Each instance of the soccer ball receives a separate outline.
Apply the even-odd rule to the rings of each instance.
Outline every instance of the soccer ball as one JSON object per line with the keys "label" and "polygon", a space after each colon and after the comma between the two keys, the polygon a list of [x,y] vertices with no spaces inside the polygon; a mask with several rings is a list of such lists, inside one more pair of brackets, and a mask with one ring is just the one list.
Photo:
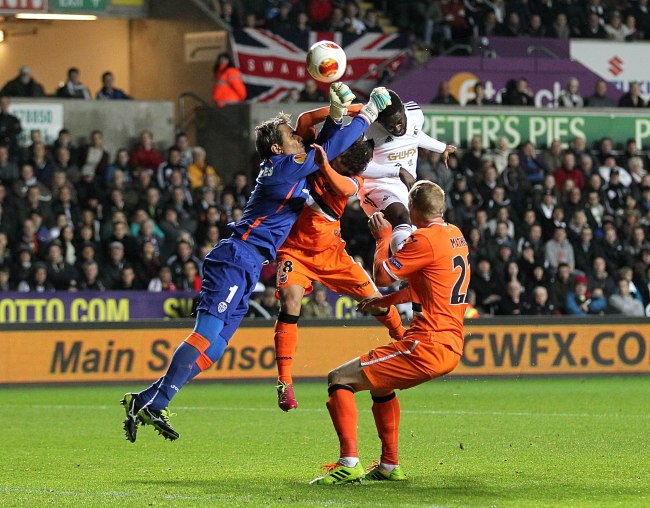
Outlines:
{"label": "soccer ball", "polygon": [[342,48],[337,44],[331,41],[322,40],[312,45],[307,53],[306,62],[307,69],[310,75],[317,81],[325,83],[331,83],[340,79],[345,72],[347,61],[346,55]]}

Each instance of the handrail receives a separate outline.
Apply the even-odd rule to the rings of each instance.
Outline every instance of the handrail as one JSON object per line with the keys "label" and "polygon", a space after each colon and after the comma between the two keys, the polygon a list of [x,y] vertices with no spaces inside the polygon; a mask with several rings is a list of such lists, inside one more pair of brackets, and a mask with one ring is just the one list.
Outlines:
{"label": "handrail", "polygon": [[529,46],[527,49],[527,55],[530,55],[536,51],[540,51],[547,54],[549,56],[554,59],[558,60],[560,59],[558,55],[554,52],[548,48],[544,46]]}
{"label": "handrail", "polygon": [[201,0],[192,0],[194,4],[222,29],[232,33],[232,27],[228,24],[215,13],[214,10],[207,6],[205,2]]}
{"label": "handrail", "polygon": [[467,53],[468,55],[472,55],[474,51],[474,49],[471,45],[467,44],[454,44],[454,45],[442,52],[441,51],[441,56],[445,56],[448,55],[457,49],[463,49],[468,52]]}
{"label": "handrail", "polygon": [[216,107],[210,104],[196,94],[192,92],[184,92],[178,96],[179,117],[179,121],[177,125],[177,132],[184,131],[187,124],[188,119],[186,117],[185,99],[189,98],[193,99],[204,107],[207,108],[217,109]]}

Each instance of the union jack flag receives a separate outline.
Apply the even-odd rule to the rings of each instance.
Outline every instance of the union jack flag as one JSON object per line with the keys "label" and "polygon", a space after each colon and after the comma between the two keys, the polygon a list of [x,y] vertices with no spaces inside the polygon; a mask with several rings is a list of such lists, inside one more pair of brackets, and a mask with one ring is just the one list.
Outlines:
{"label": "union jack flag", "polygon": [[[394,73],[404,61],[405,38],[397,34],[369,33],[361,35],[345,34],[338,32],[313,32],[291,35],[283,37],[266,30],[248,28],[233,31],[234,43],[234,54],[247,87],[248,99],[257,102],[270,102],[281,100],[293,87],[302,90],[305,80],[309,78],[305,64],[308,48],[314,43],[320,40],[333,40],[345,50],[347,57],[346,75],[342,78],[357,91],[369,92],[384,72]],[[319,84],[324,90],[328,86]]]}

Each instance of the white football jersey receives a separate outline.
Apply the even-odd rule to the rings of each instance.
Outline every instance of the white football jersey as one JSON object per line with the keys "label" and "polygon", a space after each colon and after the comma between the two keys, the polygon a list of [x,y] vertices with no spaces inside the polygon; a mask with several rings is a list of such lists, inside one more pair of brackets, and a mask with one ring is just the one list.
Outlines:
{"label": "white football jersey", "polygon": [[373,159],[363,173],[364,181],[381,179],[388,183],[399,177],[400,167],[405,168],[416,179],[416,173],[418,153],[418,146],[440,153],[446,149],[446,144],[432,138],[423,132],[424,115],[419,105],[413,101],[404,103],[407,121],[406,133],[401,136],[393,136],[382,126],[377,122],[372,123],[365,132],[365,137],[374,142]]}

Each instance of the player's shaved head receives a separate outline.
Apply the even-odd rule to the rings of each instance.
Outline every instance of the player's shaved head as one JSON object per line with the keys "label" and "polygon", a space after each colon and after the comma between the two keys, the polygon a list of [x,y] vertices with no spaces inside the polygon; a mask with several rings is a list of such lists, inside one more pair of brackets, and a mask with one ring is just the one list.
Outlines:
{"label": "player's shaved head", "polygon": [[421,180],[415,183],[409,193],[409,204],[423,219],[433,219],[442,216],[446,208],[445,191],[438,185],[430,181]]}
{"label": "player's shaved head", "polygon": [[359,175],[365,170],[368,164],[372,159],[372,148],[369,141],[364,140],[362,135],[358,140],[332,161],[332,166],[338,173],[346,176]]}
{"label": "player's shaved head", "polygon": [[391,134],[395,136],[402,136],[406,131],[406,112],[403,104],[397,93],[392,90],[388,90],[391,98],[391,104],[379,113],[377,121]]}
{"label": "player's shaved head", "polygon": [[263,160],[270,158],[275,153],[271,150],[273,145],[282,145],[283,141],[280,126],[285,124],[290,126],[290,115],[280,112],[275,117],[260,124],[255,128],[256,138],[256,150],[260,158]]}

